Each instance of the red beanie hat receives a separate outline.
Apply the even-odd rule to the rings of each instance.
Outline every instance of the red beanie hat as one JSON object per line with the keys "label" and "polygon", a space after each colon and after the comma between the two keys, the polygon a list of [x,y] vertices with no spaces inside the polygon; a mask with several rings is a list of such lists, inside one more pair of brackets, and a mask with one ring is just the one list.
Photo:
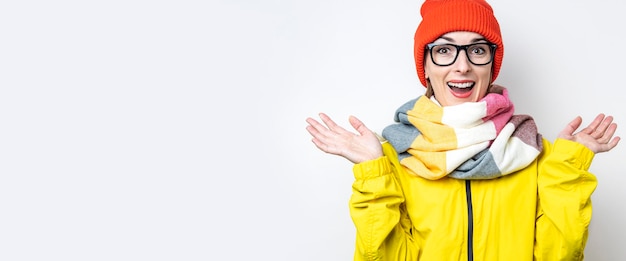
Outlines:
{"label": "red beanie hat", "polygon": [[477,33],[485,37],[488,41],[497,45],[496,51],[493,62],[493,72],[491,82],[495,81],[498,75],[502,62],[504,49],[499,25],[493,13],[491,6],[484,0],[426,0],[421,7],[421,12],[422,20],[416,31],[414,39],[414,51],[416,67],[419,79],[424,86],[427,86],[424,69],[424,52],[427,44],[431,43],[446,33],[457,31],[469,31]]}

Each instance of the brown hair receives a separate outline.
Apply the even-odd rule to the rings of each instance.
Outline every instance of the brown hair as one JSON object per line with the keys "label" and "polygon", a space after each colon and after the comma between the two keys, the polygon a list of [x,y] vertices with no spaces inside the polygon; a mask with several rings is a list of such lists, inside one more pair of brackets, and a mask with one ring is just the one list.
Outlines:
{"label": "brown hair", "polygon": [[426,97],[430,98],[434,95],[434,91],[429,79],[426,79],[426,90],[424,94]]}

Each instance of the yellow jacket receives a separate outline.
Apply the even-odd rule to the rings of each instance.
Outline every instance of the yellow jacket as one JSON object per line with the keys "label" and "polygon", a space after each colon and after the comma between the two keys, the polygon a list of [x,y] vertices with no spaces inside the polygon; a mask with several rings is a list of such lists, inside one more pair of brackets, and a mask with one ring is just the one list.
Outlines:
{"label": "yellow jacket", "polygon": [[396,261],[432,260],[439,261],[458,260],[503,261],[526,260],[582,260],[592,211],[590,197],[597,185],[597,179],[588,170],[594,155],[592,151],[580,144],[558,138],[553,145],[544,138],[543,151],[533,163],[520,171],[496,179],[486,180],[462,180],[445,178],[433,181],[406,173],[403,167],[399,164],[396,152],[390,144],[383,143],[384,157],[354,165],[353,169],[356,180],[353,185],[353,194],[350,200],[350,212],[357,231],[355,256],[354,260],[387,260]]}

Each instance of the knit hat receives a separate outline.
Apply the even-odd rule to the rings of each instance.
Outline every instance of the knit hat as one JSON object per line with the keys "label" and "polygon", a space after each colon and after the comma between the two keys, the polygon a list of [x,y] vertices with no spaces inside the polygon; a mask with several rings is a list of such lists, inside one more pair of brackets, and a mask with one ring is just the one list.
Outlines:
{"label": "knit hat", "polygon": [[497,77],[502,63],[504,47],[502,42],[502,38],[499,25],[493,13],[491,6],[484,0],[426,0],[421,7],[421,12],[422,20],[417,29],[415,35],[414,51],[416,67],[419,79],[424,86],[427,86],[424,68],[424,52],[427,44],[431,43],[446,33],[457,31],[469,31],[477,33],[485,37],[488,41],[497,45],[496,51],[493,62],[493,72],[491,82],[495,81]]}

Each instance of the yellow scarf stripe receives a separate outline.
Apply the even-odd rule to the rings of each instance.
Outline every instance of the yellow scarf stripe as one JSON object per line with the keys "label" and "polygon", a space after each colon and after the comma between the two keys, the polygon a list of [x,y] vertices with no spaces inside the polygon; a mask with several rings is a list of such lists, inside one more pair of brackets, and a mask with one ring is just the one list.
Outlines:
{"label": "yellow scarf stripe", "polygon": [[444,177],[449,173],[446,169],[445,160],[446,156],[446,152],[426,152],[414,150],[408,151],[415,157],[408,157],[401,160],[401,164],[404,165],[411,174],[421,176],[427,179],[436,180]]}

